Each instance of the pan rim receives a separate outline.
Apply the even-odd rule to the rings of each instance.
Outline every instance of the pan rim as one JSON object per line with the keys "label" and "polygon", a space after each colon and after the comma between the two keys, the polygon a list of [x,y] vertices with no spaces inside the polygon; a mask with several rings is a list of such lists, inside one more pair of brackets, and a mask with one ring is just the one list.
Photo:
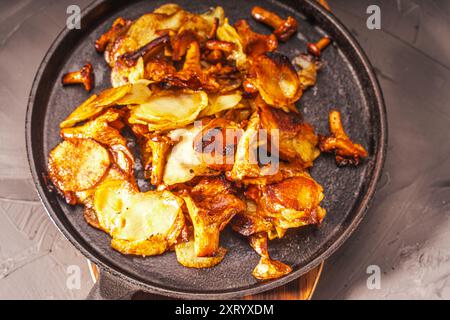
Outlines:
{"label": "pan rim", "polygon": [[[64,28],[55,39],[45,55],[34,78],[28,101],[25,122],[27,156],[31,174],[40,199],[49,217],[58,229],[83,255],[96,264],[100,266],[102,271],[106,272],[139,289],[173,298],[196,299],[229,299],[263,292],[283,285],[297,278],[311,270],[333,254],[353,233],[358,226],[368,210],[376,190],[376,187],[381,175],[385,160],[387,148],[387,119],[385,105],[381,89],[373,68],[364,52],[356,40],[347,29],[334,15],[312,0],[302,0],[305,2],[336,28],[357,56],[369,81],[374,94],[373,100],[379,114],[378,124],[379,131],[373,169],[367,189],[356,207],[352,209],[352,219],[346,229],[325,249],[308,263],[284,277],[268,282],[261,282],[246,288],[217,291],[209,293],[205,291],[200,293],[191,291],[183,291],[166,288],[141,281],[122,271],[102,254],[96,254],[86,243],[82,243],[65,225],[54,211],[43,190],[46,186],[42,185],[38,177],[40,173],[36,169],[36,162],[33,151],[31,129],[31,122],[36,93],[49,60],[52,56],[62,40],[71,30]],[[95,0],[82,11],[82,18],[97,8],[104,0]],[[296,10],[283,2],[270,0],[287,7],[292,10]]]}

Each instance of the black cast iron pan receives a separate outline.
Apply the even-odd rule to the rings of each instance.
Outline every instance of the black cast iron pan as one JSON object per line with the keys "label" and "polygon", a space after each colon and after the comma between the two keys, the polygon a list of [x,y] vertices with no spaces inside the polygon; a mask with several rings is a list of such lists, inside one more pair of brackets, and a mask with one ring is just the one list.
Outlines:
{"label": "black cast iron pan", "polygon": [[26,123],[27,150],[32,174],[41,199],[49,215],[64,235],[88,258],[102,268],[102,278],[90,297],[103,298],[116,298],[126,296],[139,290],[176,298],[213,298],[222,299],[254,294],[280,286],[307,272],[329,256],[345,241],[358,225],[367,209],[380,175],[386,150],[386,118],[382,94],[371,66],[358,44],[345,28],[334,16],[311,0],[273,1],[235,1],[201,1],[173,0],[187,10],[200,13],[215,5],[222,5],[232,22],[245,17],[256,31],[268,34],[269,30],[251,19],[250,12],[254,5],[263,6],[284,16],[293,15],[299,20],[299,34],[280,46],[278,50],[292,58],[305,50],[307,41],[315,41],[325,34],[331,36],[335,43],[323,53],[324,68],[320,72],[317,86],[305,93],[298,105],[307,121],[311,123],[318,133],[328,133],[327,115],[330,108],[337,108],[342,112],[344,124],[352,138],[365,146],[371,156],[358,168],[337,168],[332,156],[321,156],[310,173],[324,187],[326,197],[322,204],[328,213],[322,226],[289,230],[285,238],[269,243],[272,256],[292,266],[294,271],[284,278],[267,282],[259,282],[250,273],[259,260],[243,238],[226,230],[221,237],[222,245],[230,250],[222,263],[211,269],[188,269],[178,264],[173,253],[145,258],[122,255],[111,248],[109,236],[87,225],[83,218],[82,208],[67,205],[59,195],[49,190],[45,178],[48,153],[60,141],[58,124],[77,106],[89,96],[80,86],[61,88],[60,80],[63,73],[80,68],[88,60],[95,68],[96,93],[109,86],[109,69],[101,56],[96,53],[93,46],[95,39],[107,29],[116,17],[135,18],[168,1],[99,0],[90,5],[83,13],[80,30],[63,30],[52,45],[40,66],[30,94]]}

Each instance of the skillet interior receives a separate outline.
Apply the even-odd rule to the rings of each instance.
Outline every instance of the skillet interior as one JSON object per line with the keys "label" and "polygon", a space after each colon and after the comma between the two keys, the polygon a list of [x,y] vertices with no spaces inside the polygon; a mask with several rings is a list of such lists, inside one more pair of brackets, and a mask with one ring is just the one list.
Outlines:
{"label": "skillet interior", "polygon": [[84,12],[81,30],[63,31],[55,42],[44,60],[36,77],[30,97],[27,119],[27,145],[32,173],[42,200],[51,217],[70,241],[89,258],[107,270],[147,290],[177,297],[209,297],[224,298],[259,292],[275,287],[295,278],[311,269],[337,248],[356,227],[362,216],[374,191],[384,157],[385,139],[384,104],[376,82],[364,59],[339,26],[317,6],[307,1],[285,1],[289,6],[272,1],[173,1],[190,11],[201,12],[214,5],[221,5],[232,22],[245,17],[257,32],[268,33],[269,29],[253,21],[250,15],[251,8],[257,4],[284,15],[294,15],[300,22],[299,35],[280,45],[279,50],[291,58],[304,50],[308,41],[315,41],[325,33],[330,34],[336,43],[323,53],[324,68],[319,73],[317,86],[304,94],[298,105],[306,121],[310,122],[318,133],[328,133],[327,117],[329,109],[337,108],[342,112],[344,125],[352,138],[365,146],[370,155],[364,164],[357,168],[336,168],[333,157],[322,155],[316,162],[311,174],[325,189],[325,199],[322,203],[328,213],[321,228],[309,227],[289,231],[285,238],[269,243],[272,256],[292,266],[294,272],[279,280],[261,283],[252,277],[251,272],[259,258],[249,247],[245,239],[229,231],[222,232],[221,244],[230,250],[223,262],[212,269],[188,269],[178,264],[173,253],[147,258],[125,256],[111,249],[109,236],[87,225],[83,218],[82,207],[70,207],[55,193],[48,190],[44,176],[49,152],[60,140],[58,125],[75,107],[88,97],[87,93],[78,86],[62,88],[60,80],[63,73],[77,69],[89,60],[95,68],[96,85],[94,93],[109,87],[109,70],[101,55],[96,54],[93,44],[96,38],[108,28],[118,15],[133,19],[168,1],[97,1]]}

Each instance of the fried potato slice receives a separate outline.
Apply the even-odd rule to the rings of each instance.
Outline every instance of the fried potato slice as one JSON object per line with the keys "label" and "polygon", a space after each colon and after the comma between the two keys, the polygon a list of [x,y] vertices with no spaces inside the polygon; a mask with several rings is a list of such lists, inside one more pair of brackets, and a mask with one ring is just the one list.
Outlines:
{"label": "fried potato slice", "polygon": [[60,128],[68,128],[72,127],[78,123],[91,119],[103,113],[105,109],[117,105],[141,104],[147,102],[150,98],[152,94],[151,90],[148,87],[149,82],[145,80],[140,80],[133,84],[126,84],[122,86],[107,89],[103,91],[98,95],[91,96],[72,112],[64,121],[60,123]]}
{"label": "fried potato slice", "polygon": [[93,101],[93,105],[97,107],[110,107],[115,105],[128,94],[130,93],[133,87],[130,84],[115,88],[110,88],[103,91],[98,95],[97,99]]}
{"label": "fried potato slice", "polygon": [[184,226],[184,216],[181,209],[182,200],[168,191],[151,191],[144,193],[138,193],[127,181],[119,180],[112,180],[100,185],[95,192],[94,201],[94,206],[99,227],[111,235],[113,248],[125,254],[148,255],[162,254],[170,245],[175,243]]}
{"label": "fried potato slice", "polygon": [[[130,187],[122,181],[120,183],[114,182],[105,185],[98,189],[95,194],[94,207],[99,216],[110,220],[105,220],[105,227],[110,230],[110,234],[114,238],[132,241],[140,241],[145,240],[156,234],[164,236],[168,236],[176,221],[182,213],[181,208],[182,201],[177,197],[168,191],[151,191],[144,193],[130,193]],[[99,218],[100,223],[102,226],[102,218]]]}
{"label": "fried potato slice", "polygon": [[208,104],[206,108],[200,113],[199,117],[210,116],[226,110],[232,109],[236,107],[242,107],[244,106],[239,104],[242,99],[242,92],[238,91],[230,92],[223,94],[208,94]]}
{"label": "fried potato slice", "polygon": [[166,3],[168,4],[164,4],[154,10],[153,13],[158,14],[164,14],[169,16],[172,15],[181,10],[183,10],[179,5],[172,3]]}
{"label": "fried potato slice", "polygon": [[126,204],[121,213],[115,217],[113,230],[110,232],[113,239],[112,244],[115,249],[127,254],[150,255],[161,254],[172,244],[169,241],[169,235],[171,240],[175,239],[180,233],[184,224],[184,220],[179,221],[184,218],[181,208],[181,200],[168,191],[159,192],[157,191],[148,191],[150,192],[136,194],[132,197],[131,202]]}
{"label": "fried potato slice", "polygon": [[140,80],[144,79],[145,71],[144,61],[141,56],[134,65],[130,66],[126,65],[123,61],[118,60],[112,69],[110,77],[113,88],[119,87],[123,86],[127,84],[132,84],[137,82]]}
{"label": "fried potato slice", "polygon": [[151,81],[144,79],[142,79],[135,82],[131,85],[131,88],[127,94],[121,98],[117,100],[117,105],[133,105],[142,104],[148,102],[148,101],[152,95],[152,90],[148,87]]}
{"label": "fried potato slice", "polygon": [[219,248],[219,238],[220,232],[236,214],[245,210],[246,206],[245,202],[236,196],[230,182],[221,177],[208,177],[202,179],[199,183],[192,188],[188,196],[182,196],[186,204],[194,229],[194,242],[195,254],[199,257],[206,257],[216,255]]}
{"label": "fried potato slice", "polygon": [[60,128],[66,128],[71,127],[80,122],[87,120],[96,116],[100,114],[107,108],[116,105],[119,100],[121,99],[131,91],[131,85],[125,85],[120,87],[107,89],[101,92],[98,96],[94,95],[89,98],[73,111],[64,121],[60,123]]}
{"label": "fried potato slice", "polygon": [[131,108],[129,122],[132,124],[148,124],[149,131],[166,130],[174,129],[183,127],[195,121],[200,113],[208,105],[208,97],[206,93],[202,91],[193,92],[189,91],[164,91],[159,94],[154,95],[145,103]]}
{"label": "fried potato slice", "polygon": [[320,142],[319,146],[321,151],[326,152],[334,152],[335,154],[336,163],[340,166],[344,166],[349,164],[354,165],[358,165],[361,158],[365,158],[369,155],[362,145],[352,142],[351,140],[345,132],[343,128],[340,112],[336,110],[331,110],[329,116],[329,123],[331,134],[329,137],[320,137]]}
{"label": "fried potato slice", "polygon": [[64,141],[57,145],[50,153],[48,163],[48,168],[49,176],[54,185],[63,193],[67,192],[82,191],[93,187],[100,181],[107,171],[110,165],[110,160],[108,151],[95,141],[87,139],[73,139]]}
{"label": "fried potato slice", "polygon": [[176,142],[167,157],[163,178],[163,182],[168,186],[189,181],[197,175],[213,175],[218,174],[218,172],[210,169],[207,165],[200,160],[194,149],[193,143],[194,139],[202,129],[201,126],[190,126],[184,129],[177,129],[170,132],[167,135],[171,140]]}
{"label": "fried potato slice", "polygon": [[281,108],[286,111],[297,112],[294,103],[299,100],[302,95],[302,87],[298,75],[296,71],[287,57],[279,53],[269,52],[258,56],[253,63],[248,80],[251,83],[257,88],[261,96],[266,103],[274,107]]}
{"label": "fried potato slice", "polygon": [[161,35],[157,32],[160,30],[170,30],[177,31],[183,24],[187,17],[187,12],[183,10],[178,10],[176,11],[172,11],[171,14],[161,13],[151,13],[145,14],[135,20],[128,30],[126,35],[133,39],[137,44],[137,48],[141,47],[159,37]]}
{"label": "fried potato slice", "polygon": [[195,247],[194,241],[195,240],[191,239],[187,242],[182,242],[176,245],[175,244],[175,249],[177,260],[180,264],[186,267],[191,268],[208,268],[213,267],[220,263],[223,259],[227,251],[225,248],[220,247],[217,251],[215,256],[209,257],[199,257],[196,255],[194,247]]}
{"label": "fried potato slice", "polygon": [[103,109],[98,109],[94,106],[93,102],[99,97],[94,94],[87,99],[70,114],[69,117],[60,123],[60,128],[66,128],[71,127],[75,125],[80,122],[95,116],[101,113]]}
{"label": "fried potato slice", "polygon": [[[135,193],[139,192],[134,177],[127,174],[122,170],[116,166],[117,165],[112,164],[105,175],[98,184],[91,188],[86,190],[80,191],[75,192],[76,203],[85,205],[85,208],[91,208],[93,213],[89,213],[90,215],[94,214],[96,216],[97,214],[94,209],[94,198],[96,190],[100,188],[103,185],[112,181],[121,181],[128,186],[130,193]],[[98,222],[97,218],[94,219]],[[97,228],[101,229],[100,227]],[[86,212],[85,215],[86,218]]]}
{"label": "fried potato slice", "polygon": [[92,139],[108,147],[112,154],[115,162],[125,173],[132,175],[133,171],[134,157],[128,148],[126,139],[122,136],[118,130],[111,126],[111,123],[119,120],[122,115],[120,111],[111,109],[108,110],[102,115],[82,125],[74,127],[61,129],[60,134],[64,139]]}
{"label": "fried potato slice", "polygon": [[132,255],[147,256],[151,256],[163,254],[168,248],[168,243],[163,236],[156,235],[149,238],[149,239],[134,241],[113,238],[111,241],[112,248],[124,254]]}
{"label": "fried potato slice", "polygon": [[133,195],[137,193],[137,191],[132,184],[125,180],[110,180],[108,179],[102,183],[94,190],[93,203],[93,208],[96,213],[98,223],[102,230],[110,234],[114,228],[114,218],[121,213],[124,207],[130,202]]}
{"label": "fried potato slice", "polygon": [[[110,181],[120,180],[127,181],[129,177],[119,168],[118,169],[113,163],[109,168],[107,172],[100,182],[93,187],[89,189],[84,190],[75,192],[76,200],[77,200],[76,204],[81,204],[87,206],[85,207],[94,208],[94,198],[95,192],[101,185]],[[135,185],[134,179],[133,181],[130,181],[131,185]]]}

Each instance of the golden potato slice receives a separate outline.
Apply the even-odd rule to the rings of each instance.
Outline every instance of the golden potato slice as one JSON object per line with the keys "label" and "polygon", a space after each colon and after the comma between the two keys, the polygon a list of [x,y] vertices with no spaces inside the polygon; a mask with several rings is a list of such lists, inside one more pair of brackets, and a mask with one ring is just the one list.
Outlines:
{"label": "golden potato slice", "polygon": [[193,268],[209,268],[215,266],[220,263],[223,259],[227,251],[227,249],[220,247],[217,251],[215,256],[211,257],[199,257],[195,254],[194,245],[194,240],[191,239],[189,242],[183,242],[176,245],[175,249],[177,260],[180,264],[186,267]]}
{"label": "golden potato slice", "polygon": [[131,197],[124,200],[121,212],[119,215],[114,216],[114,226],[111,234],[113,238],[122,239],[132,241],[140,241],[148,239],[153,236],[158,234],[166,237],[172,229],[172,227],[177,220],[181,211],[182,200],[168,191],[148,191],[150,192],[136,194]]}
{"label": "golden potato slice", "polygon": [[173,14],[181,10],[183,10],[179,5],[171,3],[166,3],[168,4],[164,4],[154,10],[153,13],[158,14],[172,15]]}
{"label": "golden potato slice", "polygon": [[123,98],[126,94],[130,92],[132,88],[130,84],[128,84],[120,87],[107,89],[102,92],[98,95],[93,95],[72,112],[64,121],[60,123],[60,128],[66,128],[71,127],[78,123],[89,119],[98,115],[103,112],[104,109],[111,106],[116,105],[119,100]]}
{"label": "golden potato slice", "polygon": [[57,188],[63,192],[76,191],[81,191],[91,188],[99,182],[108,170],[110,163],[110,159],[108,151],[95,141],[86,139],[75,139],[63,141],[50,152],[48,164],[48,169],[50,178]]}
{"label": "golden potato slice", "polygon": [[201,130],[201,126],[197,127],[195,126],[191,126],[185,129],[177,129],[169,132],[168,137],[177,142],[171,150],[167,157],[164,171],[163,180],[166,185],[174,185],[174,184],[186,182],[192,179],[197,175],[210,175],[218,172],[211,169],[199,159],[194,148],[193,143],[194,139]]}
{"label": "golden potato slice", "polygon": [[131,202],[132,195],[136,193],[135,188],[127,180],[107,180],[99,185],[95,190],[94,199],[94,208],[97,215],[98,224],[100,225],[102,230],[110,233],[114,227],[114,218],[122,212],[123,208]]}
{"label": "golden potato slice", "polygon": [[82,204],[90,208],[94,209],[94,199],[95,193],[103,184],[118,180],[123,181],[127,181],[130,183],[130,187],[133,192],[138,192],[135,181],[133,176],[130,176],[112,164],[105,175],[97,185],[90,189],[75,192],[76,199],[78,204]]}
{"label": "golden potato slice", "polygon": [[94,204],[94,208],[97,213],[99,224],[115,238],[131,241],[140,241],[148,239],[155,234],[159,234],[165,237],[172,234],[178,226],[174,227],[174,224],[180,224],[179,222],[181,211],[182,200],[177,197],[168,191],[151,191],[144,193],[136,193],[132,185],[126,181],[120,180],[106,181],[98,187],[95,193]]}
{"label": "golden potato slice", "polygon": [[146,103],[151,98],[152,92],[148,87],[151,81],[142,79],[137,81],[133,84],[129,93],[122,98],[117,101],[117,105],[132,105]]}
{"label": "golden potato slice", "polygon": [[152,256],[161,254],[165,252],[168,248],[168,243],[163,237],[159,235],[154,235],[150,239],[137,241],[131,241],[120,239],[112,239],[111,244],[112,248],[124,254],[136,255],[145,256]]}
{"label": "golden potato slice", "polygon": [[287,112],[292,111],[297,112],[294,103],[298,101],[302,95],[303,91],[298,75],[291,63],[288,57],[276,52],[268,52],[259,56],[255,59],[251,69],[251,75],[248,79],[258,90],[261,96],[266,103],[274,107],[281,108]]}
{"label": "golden potato slice", "polygon": [[61,129],[60,134],[64,139],[71,139],[75,138],[82,139],[92,139],[108,148],[112,155],[115,163],[125,172],[131,176],[133,173],[134,158],[127,146],[127,141],[121,134],[112,124],[120,122],[120,117],[123,116],[123,112],[115,109],[110,109],[93,120],[88,121],[84,124],[69,128],[65,128]]}
{"label": "golden potato slice", "polygon": [[131,26],[125,34],[135,40],[139,47],[143,46],[160,36],[157,30],[171,30],[176,31],[181,27],[183,23],[186,23],[188,12],[181,10],[173,10],[171,15],[164,14],[158,13],[151,13],[145,14],[135,20]]}
{"label": "golden potato slice", "polygon": [[[217,94],[212,94],[208,96],[208,104],[206,108],[200,113],[200,117],[212,115],[218,113],[222,111],[231,109],[237,107],[242,99],[242,92],[238,91],[228,93],[219,95]],[[239,106],[244,107],[244,104]]]}
{"label": "golden potato slice", "polygon": [[91,96],[72,112],[65,120],[60,123],[60,128],[66,128],[71,127],[80,122],[90,118],[99,114],[102,110],[96,108],[92,103],[94,101],[98,98],[95,94]]}
{"label": "golden potato slice", "polygon": [[116,88],[129,84],[133,84],[141,81],[144,77],[145,68],[144,67],[144,61],[141,56],[137,61],[135,65],[131,66],[128,66],[120,60],[116,61],[116,63],[112,69],[110,77],[111,81],[111,85]]}
{"label": "golden potato slice", "polygon": [[[94,207],[99,228],[112,235],[112,247],[123,253],[149,256],[163,253],[170,245],[174,244],[185,225],[184,216],[181,209],[182,200],[168,191],[151,191],[144,193],[137,193],[132,185],[122,180],[112,180],[101,184],[96,190],[94,198]],[[92,216],[88,216],[89,220],[93,221]]]}
{"label": "golden potato slice", "polygon": [[132,85],[128,84],[115,88],[110,88],[105,90],[100,93],[95,101],[93,101],[93,104],[97,107],[103,108],[112,106],[116,105],[119,101],[132,91]]}
{"label": "golden potato slice", "polygon": [[152,96],[147,103],[145,103],[131,109],[129,122],[133,124],[138,124],[147,123],[150,131],[175,129],[183,127],[195,121],[200,112],[208,105],[208,97],[206,93],[202,91],[194,92],[172,92],[168,91],[161,94]]}

